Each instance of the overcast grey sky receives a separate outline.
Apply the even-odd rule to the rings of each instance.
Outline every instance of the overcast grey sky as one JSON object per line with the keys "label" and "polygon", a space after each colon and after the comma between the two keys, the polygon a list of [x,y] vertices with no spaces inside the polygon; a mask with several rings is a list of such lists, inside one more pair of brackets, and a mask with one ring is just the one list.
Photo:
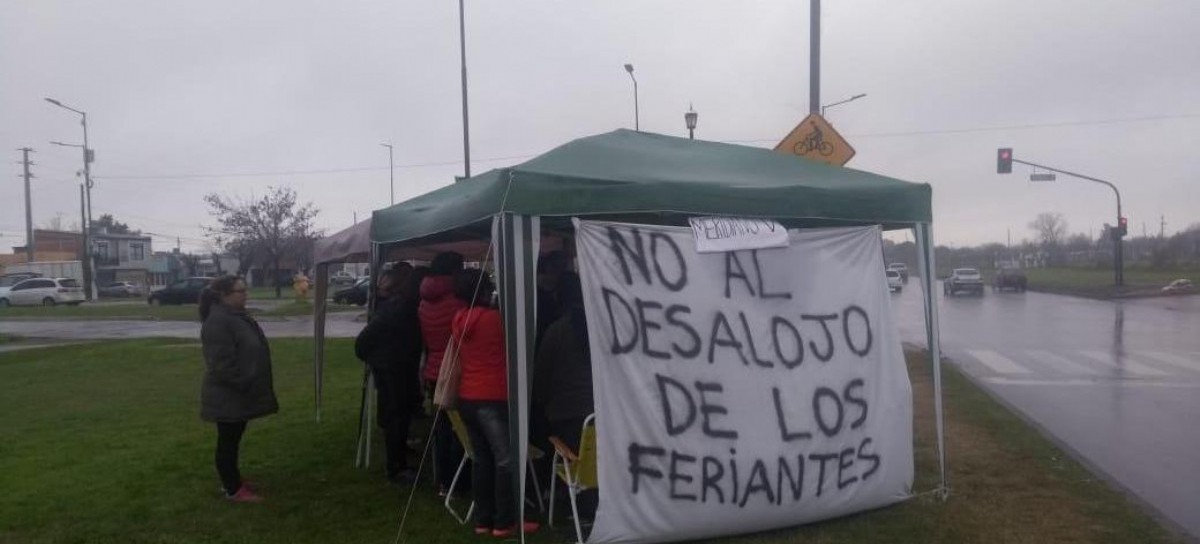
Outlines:
{"label": "overcast grey sky", "polygon": [[[457,3],[451,0],[327,2],[287,0],[179,2],[4,0],[0,4],[0,144],[7,166],[0,171],[0,248],[24,243],[24,212],[18,147],[35,147],[34,224],[44,225],[61,213],[64,225],[78,223],[79,150],[50,146],[49,140],[81,141],[78,117],[42,101],[50,96],[89,114],[89,138],[97,155],[93,209],[158,235],[154,248],[204,249],[203,225],[212,223],[201,197],[210,192],[246,196],[285,184],[321,208],[318,225],[333,233],[389,203],[386,140],[395,144],[397,202],[447,184],[462,170]],[[1007,177],[995,174],[995,148],[1014,146],[1016,157],[1112,180],[1121,188],[1132,233],[1157,229],[1164,215],[1168,234],[1200,220],[1200,4],[1195,0],[824,0],[822,101],[828,103],[866,92],[867,98],[829,110],[828,119],[859,150],[850,167],[933,185],[936,241],[957,245],[1033,237],[1026,224],[1040,211],[1061,211],[1073,232],[1095,232],[1115,214],[1108,188],[1080,180],[1030,184],[1023,166]],[[467,0],[467,29],[473,172],[513,164],[575,138],[633,125],[632,85],[621,65],[633,62],[639,80],[642,130],[685,136],[683,114],[692,102],[700,115],[697,138],[772,147],[807,113],[809,3],[802,0],[725,1],[691,0]]]}

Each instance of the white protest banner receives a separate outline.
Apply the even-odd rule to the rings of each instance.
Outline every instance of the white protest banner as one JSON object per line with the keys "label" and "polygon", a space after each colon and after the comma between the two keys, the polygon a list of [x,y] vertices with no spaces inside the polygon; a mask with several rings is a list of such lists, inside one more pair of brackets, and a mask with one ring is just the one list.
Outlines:
{"label": "white protest banner", "polygon": [[699,254],[688,228],[575,221],[592,359],[596,408],[600,502],[590,542],[666,542],[757,531],[806,523],[884,506],[910,497],[913,475],[911,389],[885,286],[879,227],[792,230],[787,248]]}
{"label": "white protest banner", "polygon": [[788,245],[788,234],[785,228],[776,221],[760,219],[727,217],[691,217],[689,221],[695,243],[696,251],[700,253],[709,253],[753,249],[784,247]]}

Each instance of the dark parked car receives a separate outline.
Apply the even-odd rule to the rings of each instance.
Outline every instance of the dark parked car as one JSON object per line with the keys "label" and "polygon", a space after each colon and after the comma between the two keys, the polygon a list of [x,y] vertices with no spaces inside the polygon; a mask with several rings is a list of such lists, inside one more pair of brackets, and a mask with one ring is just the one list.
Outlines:
{"label": "dark parked car", "polygon": [[999,270],[996,274],[993,280],[993,291],[1002,291],[1006,289],[1011,289],[1015,291],[1022,292],[1026,291],[1027,279],[1023,272],[1016,268],[1006,267]]}
{"label": "dark parked car", "polygon": [[204,277],[191,277],[174,283],[160,290],[152,292],[148,298],[148,303],[152,305],[172,304],[176,305],[197,303],[202,290],[212,282],[214,278]]}
{"label": "dark parked car", "polygon": [[369,287],[369,278],[361,278],[355,282],[352,286],[336,291],[333,296],[334,303],[339,304],[353,304],[362,306],[367,303]]}

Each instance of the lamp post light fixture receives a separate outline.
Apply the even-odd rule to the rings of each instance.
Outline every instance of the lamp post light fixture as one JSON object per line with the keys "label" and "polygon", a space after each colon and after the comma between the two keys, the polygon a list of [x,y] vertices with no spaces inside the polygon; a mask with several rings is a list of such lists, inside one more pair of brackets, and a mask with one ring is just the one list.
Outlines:
{"label": "lamp post light fixture", "polygon": [[638,104],[638,86],[637,81],[634,75],[634,68],[632,64],[626,63],[624,67],[633,82],[635,105],[635,131],[640,131],[639,113]]}
{"label": "lamp post light fixture", "polygon": [[689,135],[689,139],[694,139],[694,130],[697,124],[698,118],[698,113],[694,111],[693,107],[689,103],[689,110],[685,113],[684,118]]}
{"label": "lamp post light fixture", "polygon": [[823,118],[827,109],[835,106],[851,102],[867,96],[865,93],[855,95],[845,100],[821,106],[821,114]]}
{"label": "lamp post light fixture", "polygon": [[90,175],[90,163],[94,161],[94,152],[88,145],[87,120],[86,112],[70,107],[55,99],[48,97],[44,99],[48,103],[80,115],[83,134],[83,145],[79,146],[69,144],[55,143],[59,145],[66,145],[72,147],[81,147],[83,152],[84,172],[86,192],[85,206],[86,210],[85,224],[82,228],[83,233],[84,273],[85,292],[88,300],[95,300],[95,288],[91,263],[92,252],[90,247],[91,239],[90,235],[92,218],[91,207],[91,190],[94,185]]}
{"label": "lamp post light fixture", "polygon": [[388,143],[380,143],[379,145],[388,149],[389,155],[389,169],[390,191],[390,201],[393,206],[394,204],[394,173],[393,150],[392,144]]}

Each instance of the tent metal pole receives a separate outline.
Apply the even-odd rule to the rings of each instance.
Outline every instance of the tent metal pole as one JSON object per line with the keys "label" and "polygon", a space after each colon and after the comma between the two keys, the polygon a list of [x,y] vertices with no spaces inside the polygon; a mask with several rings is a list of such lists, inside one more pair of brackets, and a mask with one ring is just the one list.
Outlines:
{"label": "tent metal pole", "polygon": [[[536,337],[536,268],[540,239],[540,217],[501,212],[493,221],[493,256],[498,276],[497,286],[500,292],[501,310],[505,327],[508,370],[509,415],[510,427],[510,451],[517,453],[513,466],[514,486],[518,497],[518,519],[524,519],[528,451],[529,371],[532,362]],[[526,537],[522,529],[521,542]]]}
{"label": "tent metal pole", "polygon": [[934,246],[931,223],[919,223],[915,227],[924,300],[928,351],[930,355],[933,375],[935,416],[940,479],[939,496],[944,500],[948,497],[949,489],[946,474],[946,460],[942,395],[940,338],[939,324],[936,300],[936,267]]}
{"label": "tent metal pole", "polygon": [[318,263],[315,271],[314,304],[314,397],[316,422],[320,422],[322,414],[323,380],[323,373],[325,349],[325,336],[326,300],[328,288],[329,263]]}

